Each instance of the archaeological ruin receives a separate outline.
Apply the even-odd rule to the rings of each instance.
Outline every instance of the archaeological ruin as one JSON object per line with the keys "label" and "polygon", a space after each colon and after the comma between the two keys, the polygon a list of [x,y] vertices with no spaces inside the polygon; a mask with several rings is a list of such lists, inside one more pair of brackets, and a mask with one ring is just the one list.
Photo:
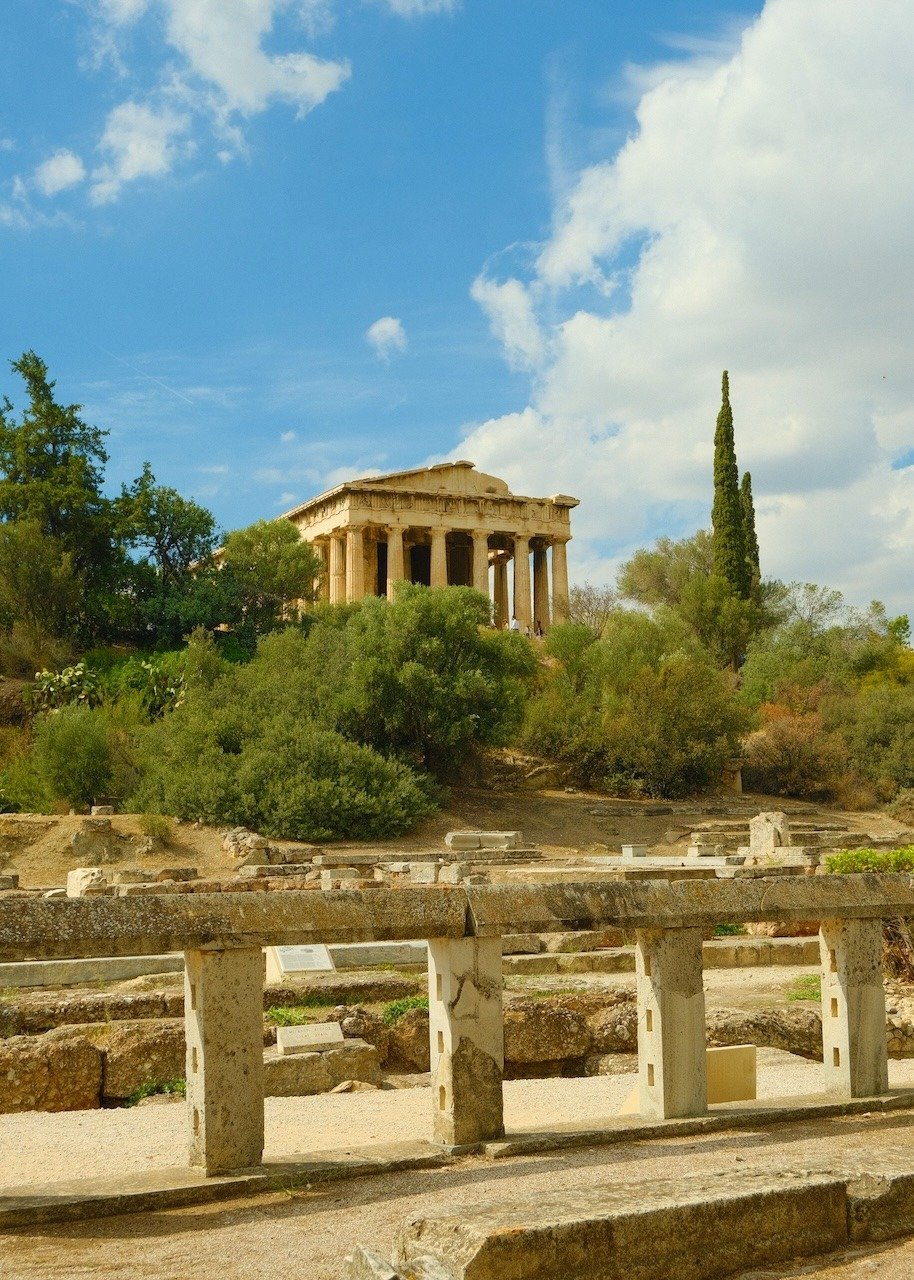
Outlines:
{"label": "archaeological ruin", "polygon": [[505,628],[513,617],[523,632],[546,632],[551,624],[566,619],[568,608],[567,544],[571,537],[570,513],[579,500],[560,494],[541,499],[513,494],[503,480],[476,471],[472,462],[459,461],[347,482],[298,506],[285,514],[321,557],[325,568],[320,585],[322,597],[334,603],[357,601],[370,594],[391,597],[397,582],[404,580],[436,588],[451,585],[472,586],[492,600],[496,625]]}

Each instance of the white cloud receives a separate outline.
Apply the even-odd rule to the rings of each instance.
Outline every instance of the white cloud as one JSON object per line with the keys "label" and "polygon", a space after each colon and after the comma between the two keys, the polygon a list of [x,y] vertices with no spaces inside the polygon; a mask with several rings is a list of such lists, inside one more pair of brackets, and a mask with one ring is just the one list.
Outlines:
{"label": "white cloud", "polygon": [[5,152],[15,150],[16,146],[15,140],[6,136],[0,136],[0,152]]}
{"label": "white cloud", "polygon": [[82,182],[86,175],[85,167],[81,159],[70,150],[62,149],[37,166],[33,180],[36,187],[44,196],[51,197]]}
{"label": "white cloud", "polygon": [[116,200],[124,184],[146,177],[161,177],[169,173],[181,150],[178,143],[189,127],[189,118],[168,109],[157,110],[146,104],[128,101],[111,110],[98,149],[109,158],[93,171],[90,195],[94,204],[103,204]]}
{"label": "white cloud", "polygon": [[406,18],[420,17],[433,14],[454,12],[459,7],[459,0],[379,0],[395,15]]}
{"label": "white cloud", "polygon": [[644,72],[635,132],[618,152],[582,170],[555,210],[554,225],[528,282],[479,280],[473,287],[512,363],[528,363],[534,375],[527,409],[475,427],[454,453],[506,477],[524,491],[577,493],[581,498],[573,560],[606,566],[658,532],[686,533],[709,520],[711,450],[722,368],[729,368],[740,464],[753,472],[765,571],[781,577],[828,581],[858,600],[877,593],[897,608],[913,608],[914,468],[891,469],[914,443],[914,377],[909,354],[914,341],[914,259],[909,251],[914,209],[914,172],[908,144],[914,124],[914,30],[907,1],[769,0],[734,52],[711,59],[708,52]]}
{"label": "white cloud", "polygon": [[287,444],[296,440],[296,433],[293,429],[285,432],[281,433],[280,438],[281,442]]}
{"label": "white cloud", "polygon": [[471,295],[480,305],[488,317],[493,334],[503,345],[510,364],[515,368],[535,368],[542,362],[546,351],[545,338],[536,316],[534,301],[528,289],[517,279],[512,278],[500,284],[481,274],[473,283]]}
{"label": "white cloud", "polygon": [[365,335],[366,339],[372,346],[380,359],[388,361],[395,352],[405,352],[407,345],[407,337],[402,323],[397,317],[385,316],[374,322],[368,329]]}

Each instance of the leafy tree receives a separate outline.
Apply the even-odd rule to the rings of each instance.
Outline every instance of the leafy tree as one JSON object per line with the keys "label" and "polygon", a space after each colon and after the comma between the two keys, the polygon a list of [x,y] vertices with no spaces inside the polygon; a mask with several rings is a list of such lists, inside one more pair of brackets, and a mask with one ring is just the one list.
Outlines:
{"label": "leafy tree", "polygon": [[677,541],[664,537],[658,539],[653,548],[639,550],[620,569],[618,579],[619,591],[622,596],[650,607],[664,605],[676,610],[681,606],[684,592],[696,576],[709,577],[714,569],[714,550],[712,534],[705,530],[700,530],[691,537]]}
{"label": "leafy tree", "polygon": [[587,626],[598,639],[617,603],[617,593],[608,587],[601,587],[588,583],[579,586],[575,585],[571,587],[569,601],[569,621]]}
{"label": "leafy tree", "polygon": [[145,551],[162,584],[173,585],[188,574],[194,564],[205,560],[215,548],[216,530],[214,518],[208,510],[191,500],[183,498],[175,489],[157,484],[149,463],[145,463],[141,474],[130,487],[123,487],[118,503],[118,511],[125,541]]}
{"label": "leafy tree", "polygon": [[99,711],[74,705],[44,715],[37,725],[35,734],[34,757],[38,772],[54,795],[74,806],[86,807],[103,794],[107,794],[113,774],[113,760],[108,726]]}
{"label": "leafy tree", "polygon": [[53,641],[72,639],[76,631],[84,588],[81,576],[74,567],[73,556],[56,537],[42,531],[40,524],[35,519],[17,519],[0,525],[0,625],[9,636],[17,628],[21,633],[19,649],[33,666],[43,666],[48,655],[58,656],[60,649]]}
{"label": "leafy tree", "polygon": [[323,570],[322,562],[309,544],[302,540],[296,527],[285,520],[261,520],[246,528],[232,532],[226,537],[222,554],[223,571],[228,573],[236,588],[241,621],[257,635],[265,634],[284,621],[294,620],[299,614],[302,602],[312,602],[316,595],[315,583]]}
{"label": "leafy tree", "polygon": [[761,580],[760,557],[750,472],[743,473],[740,489],[740,499],[742,515],[743,533],[750,596],[754,599],[758,599]]}
{"label": "leafy tree", "polygon": [[37,525],[43,534],[54,539],[71,555],[74,569],[84,574],[88,588],[109,575],[116,560],[111,503],[102,494],[103,468],[107,461],[103,431],[86,424],[79,415],[80,405],[62,405],[54,398],[55,383],[49,380],[47,366],[33,351],[28,351],[11,366],[25,381],[29,404],[17,421],[11,401],[5,398],[0,409],[0,520],[23,520]]}
{"label": "leafy tree", "polygon": [[714,573],[728,584],[734,596],[744,599],[750,595],[750,587],[744,529],[744,520],[735,450],[732,410],[729,398],[729,374],[724,370],[722,382],[722,405],[717,418],[714,448],[714,499],[712,511]]}

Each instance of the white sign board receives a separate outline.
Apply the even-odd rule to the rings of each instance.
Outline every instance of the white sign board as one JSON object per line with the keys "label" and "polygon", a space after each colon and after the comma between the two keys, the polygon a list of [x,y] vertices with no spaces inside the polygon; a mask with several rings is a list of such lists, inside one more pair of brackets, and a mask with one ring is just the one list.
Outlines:
{"label": "white sign board", "polygon": [[266,982],[281,982],[284,978],[312,972],[333,971],[335,967],[327,947],[321,943],[312,945],[284,946],[266,948]]}

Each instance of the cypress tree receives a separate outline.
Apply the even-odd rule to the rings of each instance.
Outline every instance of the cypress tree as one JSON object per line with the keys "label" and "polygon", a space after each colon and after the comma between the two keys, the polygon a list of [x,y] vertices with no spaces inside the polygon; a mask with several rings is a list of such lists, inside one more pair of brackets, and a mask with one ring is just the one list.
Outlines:
{"label": "cypress tree", "polygon": [[728,583],[736,596],[745,599],[749,597],[751,588],[746,556],[743,515],[735,450],[732,411],[729,399],[729,374],[724,370],[722,381],[722,403],[716,424],[714,458],[714,499],[712,512],[714,572]]}
{"label": "cypress tree", "polygon": [[754,599],[757,595],[761,577],[760,570],[759,547],[757,537],[754,505],[750,472],[743,473],[740,489],[745,554],[751,594]]}

